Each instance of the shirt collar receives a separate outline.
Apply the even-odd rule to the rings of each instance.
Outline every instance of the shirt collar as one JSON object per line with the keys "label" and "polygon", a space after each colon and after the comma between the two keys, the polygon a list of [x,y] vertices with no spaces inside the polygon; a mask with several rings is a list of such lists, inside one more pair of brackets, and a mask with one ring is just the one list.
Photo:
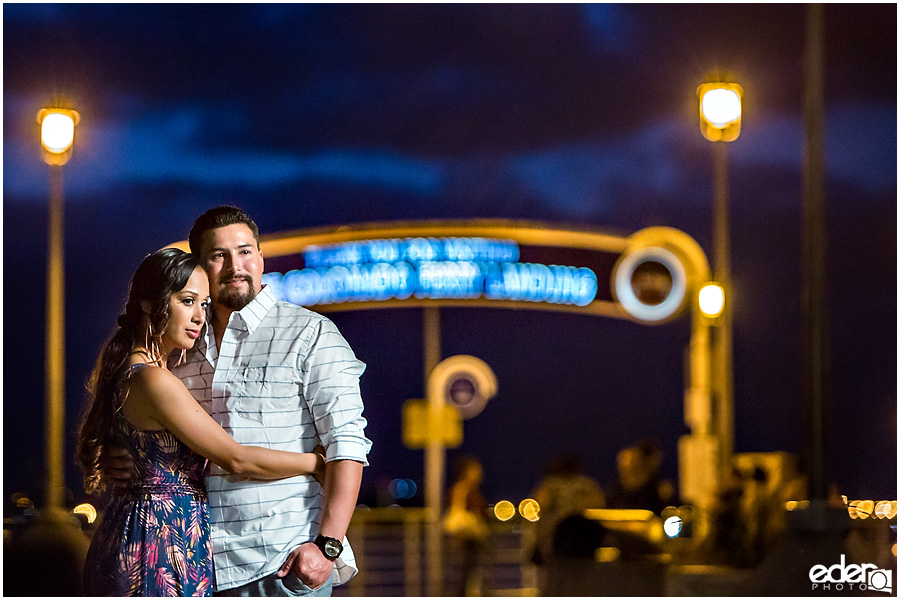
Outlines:
{"label": "shirt collar", "polygon": [[277,300],[270,286],[266,285],[262,289],[251,302],[246,305],[243,309],[233,312],[229,320],[229,327],[237,327],[240,329],[245,329],[252,334],[254,330],[258,327],[266,313],[274,306]]}

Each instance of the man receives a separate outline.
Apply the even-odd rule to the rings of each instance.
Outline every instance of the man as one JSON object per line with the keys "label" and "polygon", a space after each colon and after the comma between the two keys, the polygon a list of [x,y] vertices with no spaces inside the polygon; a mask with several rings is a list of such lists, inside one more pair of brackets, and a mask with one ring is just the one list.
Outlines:
{"label": "man", "polygon": [[[262,286],[263,262],[256,223],[239,208],[220,205],[197,218],[189,235],[190,251],[198,256],[210,282],[211,310],[205,333],[180,365],[170,367],[209,414],[239,443],[299,452],[312,452],[318,444],[325,448],[326,472],[324,487],[308,476],[265,482],[230,476],[208,477],[216,594],[239,596],[330,596],[332,586],[343,583],[357,573],[355,559],[345,537],[357,500],[362,472],[371,443],[366,437],[358,379],[365,369],[330,319],[275,298],[270,288]],[[224,472],[213,465],[211,474],[220,475]]]}

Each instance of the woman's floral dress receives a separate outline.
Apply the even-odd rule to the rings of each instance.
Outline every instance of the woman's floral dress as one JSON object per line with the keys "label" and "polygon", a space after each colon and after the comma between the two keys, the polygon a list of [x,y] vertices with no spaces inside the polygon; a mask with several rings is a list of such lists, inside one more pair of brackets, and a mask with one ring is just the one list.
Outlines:
{"label": "woman's floral dress", "polygon": [[[207,596],[213,594],[212,561],[208,504],[203,475],[206,460],[165,430],[140,430],[131,425],[119,411],[115,422],[122,444],[130,450],[135,467],[130,486],[124,489],[116,489],[104,511],[103,519],[93,538],[86,560],[84,578],[88,596]],[[129,367],[123,378],[123,383],[137,370],[148,365],[137,364]]]}

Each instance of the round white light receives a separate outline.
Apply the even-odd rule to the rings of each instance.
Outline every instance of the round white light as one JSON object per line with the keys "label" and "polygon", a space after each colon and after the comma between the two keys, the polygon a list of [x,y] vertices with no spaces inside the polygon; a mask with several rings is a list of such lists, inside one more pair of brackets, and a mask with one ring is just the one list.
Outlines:
{"label": "round white light", "polygon": [[[647,322],[660,322],[674,315],[681,307],[687,292],[687,276],[682,262],[670,251],[657,247],[644,247],[626,253],[615,268],[613,276],[613,288],[616,299],[629,314],[638,319]],[[657,302],[648,303],[641,299],[632,284],[633,275],[640,266],[649,262],[655,262],[666,270],[671,278],[671,283],[667,294]]]}
{"label": "round white light", "polygon": [[706,285],[700,290],[698,299],[701,312],[705,315],[712,318],[719,316],[723,312],[725,299],[724,290],[720,285],[710,283]]}
{"label": "round white light", "polygon": [[735,90],[719,88],[708,91],[703,96],[701,102],[701,110],[705,119],[715,127],[722,129],[741,118],[741,100],[739,95]]}
{"label": "round white light", "polygon": [[671,538],[677,537],[682,532],[683,522],[681,518],[677,516],[670,516],[664,521],[663,528],[666,535]]}
{"label": "round white light", "polygon": [[72,117],[66,114],[58,113],[50,113],[45,116],[41,124],[41,137],[42,143],[49,153],[60,154],[64,152],[72,145],[74,137],[75,122]]}

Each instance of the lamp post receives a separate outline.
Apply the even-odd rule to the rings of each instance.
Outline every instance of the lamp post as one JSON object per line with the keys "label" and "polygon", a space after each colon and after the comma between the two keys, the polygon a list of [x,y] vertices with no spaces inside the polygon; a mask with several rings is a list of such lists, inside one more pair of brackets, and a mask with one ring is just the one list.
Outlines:
{"label": "lamp post", "polygon": [[[82,573],[89,542],[75,516],[64,508],[64,374],[63,211],[62,167],[71,157],[75,128],[80,118],[76,111],[58,108],[45,108],[38,113],[37,120],[41,128],[42,155],[50,170],[50,199],[48,225],[46,328],[45,424],[46,464],[45,501],[39,517],[21,536],[9,542],[11,549],[4,557],[5,572],[16,574],[4,580],[4,593],[14,596],[35,595],[51,597],[83,594]],[[47,577],[47,565],[52,565],[53,576]]]}
{"label": "lamp post", "polygon": [[729,214],[727,143],[736,140],[740,133],[743,88],[735,83],[717,82],[701,85],[697,91],[699,99],[700,128],[704,137],[713,143],[714,189],[713,258],[713,273],[722,294],[724,303],[714,329],[713,356],[713,370],[715,374],[712,383],[717,403],[715,430],[719,440],[722,475],[730,469],[732,460],[734,423],[733,412],[733,338],[732,334],[733,304],[731,297]]}
{"label": "lamp post", "polygon": [[79,114],[73,110],[57,108],[45,108],[38,113],[37,119],[41,127],[42,155],[50,170],[50,197],[48,225],[47,285],[46,314],[45,366],[45,408],[46,476],[45,505],[50,513],[62,511],[64,502],[64,419],[65,405],[64,398],[65,384],[64,361],[65,356],[64,335],[64,291],[62,166],[71,158],[75,127],[79,120]]}

